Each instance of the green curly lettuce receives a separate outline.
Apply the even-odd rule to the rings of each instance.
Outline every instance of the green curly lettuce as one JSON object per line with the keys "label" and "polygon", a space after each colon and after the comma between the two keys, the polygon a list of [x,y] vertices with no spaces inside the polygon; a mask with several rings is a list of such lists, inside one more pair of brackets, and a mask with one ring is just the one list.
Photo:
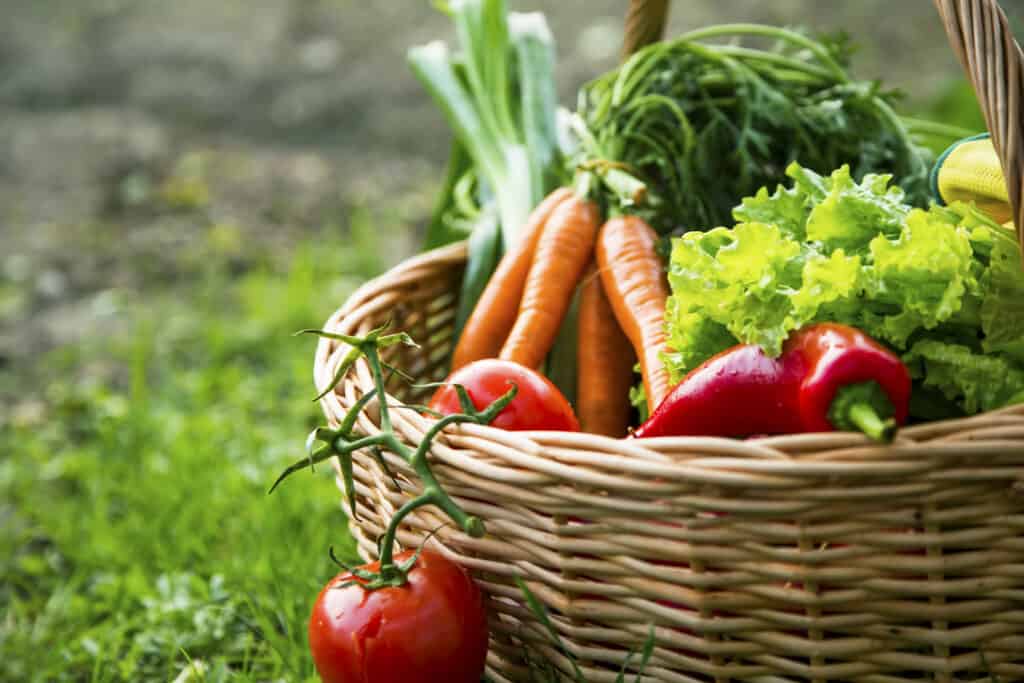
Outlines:
{"label": "green curly lettuce", "polygon": [[[674,382],[714,354],[738,343],[757,343],[770,355],[778,355],[791,332],[809,323],[831,321],[853,325],[905,355],[919,369],[919,381],[969,413],[1003,404],[1024,388],[1024,275],[1020,263],[1020,250],[1011,233],[972,206],[960,203],[926,210],[910,208],[889,176],[868,174],[856,183],[845,166],[824,177],[793,163],[786,171],[793,185],[770,192],[764,188],[734,209],[735,227],[688,233],[673,240],[669,276],[672,292],[665,309],[671,351],[663,358]],[[965,362],[970,370],[958,375],[953,360]]]}
{"label": "green curly lettuce", "polygon": [[980,305],[980,318],[985,334],[982,344],[983,349],[990,353],[1005,353],[1017,362],[1024,364],[1024,280],[1020,276],[1020,255],[1016,243],[1003,232],[996,232],[1001,238],[994,242],[990,254],[990,265],[982,277],[984,295]]}
{"label": "green curly lettuce", "polygon": [[640,423],[645,422],[650,415],[650,410],[646,400],[646,396],[642,382],[640,382],[630,387],[629,394],[630,403],[637,411]]}
{"label": "green curly lettuce", "polygon": [[1024,391],[1024,368],[1004,356],[994,355],[983,355],[963,345],[931,340],[922,340],[913,345],[909,352],[902,357],[915,379],[920,379],[925,387],[937,389],[949,400],[959,404],[967,414],[995,409],[1021,400],[1019,395]]}
{"label": "green curly lettuce", "polygon": [[[912,333],[920,329],[931,330],[961,311],[965,295],[977,292],[978,286],[972,274],[973,251],[966,228],[953,227],[922,210],[915,210],[909,213],[899,237],[893,240],[880,235],[870,242],[870,265],[864,297],[867,303],[863,322],[868,323],[866,332],[899,347],[904,347]],[[878,315],[876,311],[890,309],[895,312]]]}
{"label": "green curly lettuce", "polygon": [[[904,192],[898,187],[888,187],[891,175],[867,174],[859,184],[854,182],[846,165],[833,173],[826,184],[827,192],[810,210],[806,224],[807,239],[820,242],[827,248],[861,249],[880,234],[890,237],[898,236],[909,208],[902,203]],[[812,172],[804,170],[796,176],[805,179]]]}

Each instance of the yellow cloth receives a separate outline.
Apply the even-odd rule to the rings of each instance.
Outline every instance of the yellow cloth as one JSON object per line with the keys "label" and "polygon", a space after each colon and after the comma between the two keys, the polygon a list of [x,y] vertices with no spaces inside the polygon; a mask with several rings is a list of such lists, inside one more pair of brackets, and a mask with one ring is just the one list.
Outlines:
{"label": "yellow cloth", "polygon": [[1007,188],[1000,162],[990,138],[986,136],[963,140],[955,144],[939,158],[933,176],[934,188],[943,202],[948,203],[956,201],[974,201],[977,207],[988,214],[999,223],[1005,223],[1013,219]]}

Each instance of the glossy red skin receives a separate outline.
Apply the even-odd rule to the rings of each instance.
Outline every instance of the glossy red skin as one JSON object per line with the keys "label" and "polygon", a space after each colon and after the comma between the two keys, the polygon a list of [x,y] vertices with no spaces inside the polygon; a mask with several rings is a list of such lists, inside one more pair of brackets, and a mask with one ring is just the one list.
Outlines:
{"label": "glossy red skin", "polygon": [[636,438],[667,436],[706,435],[737,436],[799,431],[800,423],[796,398],[804,370],[797,362],[783,363],[769,357],[757,345],[741,345],[719,353],[688,374],[659,405],[646,422],[634,432]]}
{"label": "glossy red skin", "polygon": [[831,323],[824,323],[809,327],[793,335],[784,346],[784,357],[801,356],[808,369],[799,391],[799,409],[804,432],[831,431],[835,429],[828,420],[829,409],[838,389],[844,386],[874,380],[883,388],[894,408],[894,418],[899,425],[904,424],[908,415],[911,381],[908,370],[898,357],[863,332],[849,326]]}
{"label": "glossy red skin", "polygon": [[859,330],[845,325],[825,323],[807,327],[791,335],[778,359],[768,358],[757,345],[739,345],[721,352],[690,372],[661,403],[647,421],[634,432],[635,437],[706,435],[741,437],[751,435],[835,431],[827,415],[837,391],[843,386],[873,380],[878,382],[894,405],[896,423],[902,424],[906,421],[911,386],[909,373],[899,358]]}
{"label": "glossy red skin", "polygon": [[439,388],[431,399],[429,407],[445,415],[462,412],[454,384],[460,384],[465,387],[476,409],[482,410],[509,391],[513,384],[519,388],[512,401],[490,424],[495,427],[512,431],[533,430],[580,431],[579,423],[569,403],[557,387],[541,374],[518,363],[497,359],[484,359],[468,364],[457,370],[446,380],[448,384]]}
{"label": "glossy red skin", "polygon": [[[340,588],[331,588],[352,579],[349,573],[341,573],[325,586],[315,602],[309,624],[309,642],[315,665],[323,683],[479,683],[484,669],[488,645],[488,628],[482,595],[467,573],[459,566],[437,553],[423,550],[409,576],[407,585],[369,592],[356,585]],[[395,560],[400,561],[410,556],[411,552],[397,554]],[[366,566],[377,571],[378,562]]]}

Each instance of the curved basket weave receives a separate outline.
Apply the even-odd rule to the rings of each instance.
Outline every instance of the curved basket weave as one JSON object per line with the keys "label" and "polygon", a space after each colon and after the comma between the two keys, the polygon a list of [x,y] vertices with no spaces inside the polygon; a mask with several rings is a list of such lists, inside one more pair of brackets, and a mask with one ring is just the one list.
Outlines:
{"label": "curved basket weave", "polygon": [[[495,681],[528,680],[522,652],[525,646],[570,674],[572,666],[525,607],[514,577],[522,577],[550,611],[555,626],[589,682],[612,681],[628,650],[640,648],[653,624],[657,643],[643,680],[720,683],[727,681],[789,682],[1024,681],[1024,405],[971,418],[904,429],[892,446],[873,445],[860,435],[845,433],[799,435],[744,441],[714,438],[623,440],[564,432],[511,433],[487,427],[465,426],[442,433],[432,451],[435,474],[462,507],[487,521],[488,536],[475,540],[447,527],[430,543],[468,568],[489,596],[492,630],[488,672]],[[421,347],[390,346],[384,357],[424,382],[443,379],[451,346],[455,298],[466,255],[463,243],[412,258],[358,290],[326,324],[326,330],[361,334],[389,320],[421,342]],[[376,556],[375,541],[399,506],[419,489],[402,459],[384,456],[397,478],[393,481],[368,452],[354,457],[357,517],[350,525],[364,557]],[[359,361],[321,405],[334,424],[372,384],[366,363]],[[328,386],[348,347],[323,338],[314,361],[317,387]],[[416,545],[444,520],[430,507],[409,516],[398,536],[403,545]],[[392,410],[395,430],[412,444],[422,438],[431,421],[413,410]],[[939,2],[949,22],[972,34],[961,12],[996,6],[991,2]],[[396,382],[387,399],[393,403],[423,398]],[[378,432],[373,403],[357,420],[361,431]],[[1020,148],[1019,121],[996,144]],[[1004,112],[1018,112],[1019,88],[1007,87],[1016,94]]]}

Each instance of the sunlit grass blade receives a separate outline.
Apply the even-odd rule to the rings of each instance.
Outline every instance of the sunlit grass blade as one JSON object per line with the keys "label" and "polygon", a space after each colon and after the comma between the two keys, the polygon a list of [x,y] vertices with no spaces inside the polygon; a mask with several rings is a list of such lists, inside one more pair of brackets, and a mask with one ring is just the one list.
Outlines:
{"label": "sunlit grass blade", "polygon": [[541,623],[547,631],[557,648],[570,662],[573,668],[575,680],[579,682],[585,682],[583,675],[576,662],[575,657],[565,646],[545,607],[521,578],[516,577],[515,581],[523,594],[530,611]]}

